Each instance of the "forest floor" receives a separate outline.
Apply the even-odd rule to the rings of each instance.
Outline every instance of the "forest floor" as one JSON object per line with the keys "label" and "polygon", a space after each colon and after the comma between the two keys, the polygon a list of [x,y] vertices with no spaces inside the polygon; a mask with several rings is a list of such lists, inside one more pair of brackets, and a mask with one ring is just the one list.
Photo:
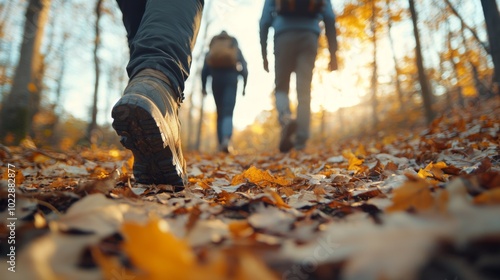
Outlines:
{"label": "forest floor", "polygon": [[496,98],[475,107],[441,116],[429,126],[409,131],[396,131],[381,137],[368,137],[345,141],[331,147],[311,147],[304,152],[233,155],[187,153],[189,184],[184,191],[172,193],[167,185],[148,186],[135,183],[132,177],[130,152],[97,148],[61,153],[40,149],[28,141],[19,146],[0,149],[1,175],[0,194],[1,279],[379,279],[497,279],[500,274],[500,172],[499,136],[500,126],[500,99]]}

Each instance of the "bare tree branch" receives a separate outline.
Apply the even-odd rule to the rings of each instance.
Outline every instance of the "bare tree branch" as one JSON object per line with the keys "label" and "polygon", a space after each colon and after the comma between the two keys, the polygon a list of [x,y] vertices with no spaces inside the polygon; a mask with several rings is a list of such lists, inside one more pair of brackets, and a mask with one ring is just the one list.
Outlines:
{"label": "bare tree branch", "polygon": [[465,28],[468,29],[476,40],[483,48],[486,52],[486,53],[490,54],[490,50],[488,46],[482,41],[480,39],[475,30],[468,25],[467,24],[463,19],[458,12],[453,6],[450,2],[449,0],[445,0],[445,2],[452,12],[460,21]]}

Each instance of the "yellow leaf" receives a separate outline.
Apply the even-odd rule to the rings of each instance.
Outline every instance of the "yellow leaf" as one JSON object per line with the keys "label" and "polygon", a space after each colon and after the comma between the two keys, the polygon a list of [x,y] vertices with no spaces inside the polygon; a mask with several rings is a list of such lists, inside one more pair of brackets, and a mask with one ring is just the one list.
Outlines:
{"label": "yellow leaf", "polygon": [[[25,177],[24,176],[20,170],[14,169],[15,174],[15,178],[11,177],[12,175],[13,169],[7,168],[5,168],[1,177],[3,180],[14,179],[15,181],[14,183],[16,186],[24,181]],[[11,183],[10,181],[9,183]]]}
{"label": "yellow leaf", "polygon": [[50,158],[40,153],[36,153],[33,157],[33,162],[36,163],[42,164],[50,160]]}
{"label": "yellow leaf", "polygon": [[355,152],[355,155],[358,157],[363,157],[367,155],[366,150],[364,146],[365,145],[360,144]]}
{"label": "yellow leaf", "polygon": [[[195,264],[195,256],[186,242],[178,239],[170,233],[165,232],[160,229],[160,222],[156,220],[152,220],[148,224],[144,225],[129,223],[124,224],[122,230],[125,237],[124,247],[123,248],[134,264],[154,278],[154,276],[168,275],[174,279],[186,279],[186,272],[190,270]],[[147,258],[145,254],[145,248],[147,248]]]}
{"label": "yellow leaf", "polygon": [[434,199],[430,191],[429,187],[429,183],[424,180],[417,178],[414,179],[416,180],[408,181],[402,186],[394,190],[393,195],[393,204],[387,208],[387,212],[404,211],[412,208],[418,211],[430,209],[434,204]]}
{"label": "yellow leaf", "polygon": [[233,177],[231,184],[236,185],[245,182],[245,179],[253,183],[263,187],[275,185],[275,184],[283,186],[287,186],[291,184],[291,182],[282,177],[276,176],[276,177],[272,175],[267,171],[262,170],[255,167],[256,166],[252,166],[242,173]]}
{"label": "yellow leaf", "polygon": [[254,231],[250,224],[246,220],[243,220],[239,221],[235,221],[228,224],[228,226],[229,230],[234,237],[237,238],[247,237],[251,235]]}
{"label": "yellow leaf", "polygon": [[[227,255],[217,251],[209,252],[204,258],[203,264],[199,263],[196,256],[186,241],[177,238],[173,235],[162,230],[160,221],[154,219],[145,225],[125,223],[122,229],[125,239],[123,249],[139,272],[134,279],[141,280],[160,280],[165,279],[188,280],[208,279],[215,280],[240,279],[277,279],[263,263],[248,253],[243,252]],[[97,261],[103,269],[106,276],[109,272],[118,271],[128,272],[118,264],[97,253]],[[252,234],[253,230],[246,221],[230,223],[230,231],[237,236],[248,235],[247,229]],[[228,260],[229,255],[232,261],[236,266],[228,267]]]}
{"label": "yellow leaf", "polygon": [[391,144],[397,140],[397,138],[393,135],[389,135],[391,136],[387,136],[382,139],[382,143],[385,145],[387,145]]}
{"label": "yellow leaf", "polygon": [[246,182],[246,180],[244,174],[238,174],[234,176],[231,182],[231,185],[236,185],[241,184]]}
{"label": "yellow leaf", "polygon": [[364,161],[363,159],[360,159],[350,151],[344,150],[343,153],[342,153],[345,158],[348,159],[348,170],[350,170],[357,171],[361,169],[360,167],[361,165]]}
{"label": "yellow leaf", "polygon": [[350,158],[355,157],[357,157],[349,150],[343,150],[342,152],[342,156],[347,159],[349,160]]}
{"label": "yellow leaf", "polygon": [[292,208],[287,204],[285,203],[279,194],[273,191],[268,191],[268,193],[270,193],[273,198],[276,205],[276,206],[286,208]]}
{"label": "yellow leaf", "polygon": [[360,165],[365,161],[363,159],[359,159],[356,157],[352,157],[351,159],[350,157],[348,164],[349,164],[348,169],[348,170],[352,170],[356,171],[360,169]]}
{"label": "yellow leaf", "polygon": [[447,164],[444,162],[438,162],[434,164],[430,163],[428,166],[430,165],[431,167],[436,168],[442,169],[447,167]]}
{"label": "yellow leaf", "polygon": [[420,169],[418,173],[418,176],[423,179],[425,179],[429,177],[432,177],[433,176],[431,172],[425,169]]}
{"label": "yellow leaf", "polygon": [[434,178],[441,181],[444,181],[444,172],[441,170],[447,167],[446,163],[442,162],[432,163],[431,161],[424,169],[420,169],[418,173],[418,176],[424,179],[429,178]]}

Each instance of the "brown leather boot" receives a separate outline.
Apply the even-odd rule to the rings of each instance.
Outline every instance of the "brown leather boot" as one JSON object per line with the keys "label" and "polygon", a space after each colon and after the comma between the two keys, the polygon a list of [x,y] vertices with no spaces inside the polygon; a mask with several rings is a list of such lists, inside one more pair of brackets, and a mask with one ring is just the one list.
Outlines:
{"label": "brown leather boot", "polygon": [[121,137],[121,142],[126,148],[131,150],[134,156],[133,172],[137,182],[145,184],[169,184],[175,186],[183,186],[186,182],[186,165],[181,148],[180,125],[178,117],[178,109],[180,101],[167,77],[161,71],[150,69],[144,69],[131,79],[124,91],[122,98],[115,104],[112,110],[112,116],[114,120],[112,126]]}

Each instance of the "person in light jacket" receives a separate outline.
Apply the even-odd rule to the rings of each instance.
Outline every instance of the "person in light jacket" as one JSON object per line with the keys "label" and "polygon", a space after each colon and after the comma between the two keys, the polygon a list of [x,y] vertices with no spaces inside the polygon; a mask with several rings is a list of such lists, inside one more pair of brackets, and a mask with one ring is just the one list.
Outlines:
{"label": "person in light jacket", "polygon": [[[282,128],[279,148],[281,152],[287,152],[294,148],[298,150],[303,150],[309,137],[310,117],[311,83],[318,46],[318,41],[321,30],[319,24],[320,20],[324,23],[330,56],[329,71],[337,70],[337,62],[336,58],[337,44],[334,12],[330,1],[326,0],[322,11],[312,16],[298,15],[284,15],[277,13],[276,0],[266,0],[260,21],[260,39],[264,70],[269,72],[267,53],[267,41],[269,29],[274,28],[275,82],[275,100],[279,118],[279,122]],[[295,71],[298,104],[296,118],[292,117],[289,100],[290,74]]]}

